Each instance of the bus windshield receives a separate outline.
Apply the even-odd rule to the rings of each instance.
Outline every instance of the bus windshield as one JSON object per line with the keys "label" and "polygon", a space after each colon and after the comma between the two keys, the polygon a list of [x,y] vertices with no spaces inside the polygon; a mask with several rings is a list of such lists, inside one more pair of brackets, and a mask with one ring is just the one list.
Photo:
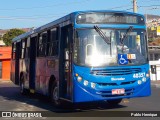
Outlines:
{"label": "bus windshield", "polygon": [[74,61],[77,65],[86,66],[100,67],[103,66],[114,66],[119,65],[118,62],[118,54],[126,54],[126,56],[129,56],[127,65],[138,65],[147,63],[148,61],[146,41],[146,34],[144,30],[137,29],[133,29],[128,35],[126,39],[123,42],[121,41],[125,35],[127,31],[127,29],[119,29],[115,30],[109,29],[101,29],[107,38],[109,41],[110,39],[110,44],[107,44],[95,29],[77,29],[76,32],[76,36],[74,44]]}

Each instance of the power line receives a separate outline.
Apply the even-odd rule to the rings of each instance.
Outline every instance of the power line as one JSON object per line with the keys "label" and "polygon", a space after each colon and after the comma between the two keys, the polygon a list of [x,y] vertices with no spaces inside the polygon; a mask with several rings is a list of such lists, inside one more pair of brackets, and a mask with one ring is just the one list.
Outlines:
{"label": "power line", "polygon": [[139,8],[144,7],[160,7],[160,5],[151,5],[147,6],[138,6]]}
{"label": "power line", "polygon": [[44,19],[42,20],[47,19],[45,20],[50,19],[52,19],[59,18],[63,16],[65,16],[63,15],[68,13],[58,13],[60,14],[55,14],[41,15],[25,16],[0,16],[0,20],[20,20],[27,21],[25,20],[32,21],[36,21],[37,18],[38,20],[41,19],[41,20]]}
{"label": "power line", "polygon": [[15,10],[24,10],[35,9],[48,8],[56,7],[68,5],[78,4],[85,3],[89,1],[92,1],[90,0],[82,0],[84,1],[77,2],[65,3],[61,3],[47,6],[40,6],[42,7],[38,6],[34,7],[23,8],[19,8],[7,9],[0,9],[2,11]]}
{"label": "power line", "polygon": [[40,20],[44,19],[48,19],[60,17],[61,16],[54,16],[46,17],[48,16],[44,17],[37,17],[27,18],[23,17],[25,18],[21,17],[17,18],[19,17],[10,17],[6,16],[2,16],[1,15],[0,20],[23,20],[27,21],[25,20],[36,21],[38,18],[38,20],[42,19]]}
{"label": "power line", "polygon": [[[67,13],[56,13],[58,14],[53,14],[43,15],[39,15],[25,16],[0,16],[0,19],[3,20],[28,20],[35,21],[35,19],[51,19],[60,17],[64,15],[65,14],[69,14]],[[151,5],[147,6],[138,6],[138,8],[151,7],[160,7],[160,5]],[[128,7],[128,4],[124,5],[111,8],[109,9],[116,9],[124,7]],[[124,9],[127,10],[131,10],[134,8],[127,8],[129,9]]]}
{"label": "power line", "polygon": [[[56,14],[51,14],[45,15],[47,14],[43,15],[39,15],[25,16],[0,16],[0,19],[2,19],[5,20],[3,19],[8,20],[28,20],[41,19],[45,19],[46,18],[47,19],[59,17],[63,16],[65,14],[69,14],[67,13],[58,13]],[[116,9],[124,7],[128,7],[128,4],[124,5],[111,8],[108,9]]]}
{"label": "power line", "polygon": [[160,0],[143,0],[141,1],[138,2],[151,2],[160,1]]}
{"label": "power line", "polygon": [[128,10],[133,10],[133,8],[124,9],[127,11]]}
{"label": "power line", "polygon": [[[0,16],[0,19],[4,19],[3,20],[5,19],[10,20],[28,20],[39,19],[43,19],[48,18],[46,19],[53,18],[60,17],[64,15],[65,14],[69,14],[67,13],[56,13],[58,14],[53,14],[45,15],[47,14],[43,15],[39,15],[25,16]],[[124,7],[128,7],[128,4],[120,6],[109,8],[112,9],[116,9]]]}
{"label": "power line", "polygon": [[58,14],[52,14],[44,15],[40,15],[26,16],[0,16],[0,18],[11,18],[9,17],[14,18],[23,18],[21,19],[25,18],[23,19],[28,18],[41,18],[54,17],[60,17],[65,14],[68,14],[66,13],[60,13]]}
{"label": "power line", "polygon": [[[148,6],[138,6],[138,8],[142,8],[155,7],[160,7],[160,5],[150,5]],[[134,8],[127,8],[129,9],[125,9],[128,10],[132,10]]]}
{"label": "power line", "polygon": [[127,4],[125,5],[119,6],[110,8],[108,9],[112,9],[110,10],[121,8],[130,6]]}

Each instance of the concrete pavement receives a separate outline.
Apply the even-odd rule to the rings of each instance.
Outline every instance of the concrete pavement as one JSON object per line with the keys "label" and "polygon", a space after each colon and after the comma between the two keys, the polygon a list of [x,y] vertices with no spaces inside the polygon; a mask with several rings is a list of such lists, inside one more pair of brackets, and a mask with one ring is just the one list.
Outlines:
{"label": "concrete pavement", "polygon": [[151,84],[152,86],[160,88],[160,80],[155,80],[157,81],[151,81]]}

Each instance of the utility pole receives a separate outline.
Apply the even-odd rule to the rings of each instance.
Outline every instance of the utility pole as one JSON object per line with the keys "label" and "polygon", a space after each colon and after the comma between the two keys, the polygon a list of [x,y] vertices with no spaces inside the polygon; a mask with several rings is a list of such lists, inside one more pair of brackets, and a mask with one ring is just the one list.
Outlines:
{"label": "utility pole", "polygon": [[133,0],[133,12],[137,13],[137,0]]}

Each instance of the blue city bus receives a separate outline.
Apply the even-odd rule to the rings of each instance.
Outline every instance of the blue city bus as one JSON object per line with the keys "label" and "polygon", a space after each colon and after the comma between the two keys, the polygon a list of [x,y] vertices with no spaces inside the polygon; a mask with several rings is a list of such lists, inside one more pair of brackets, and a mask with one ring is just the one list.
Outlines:
{"label": "blue city bus", "polygon": [[50,97],[55,106],[61,105],[62,101],[69,101],[72,103],[76,103],[100,101],[107,101],[107,103],[112,105],[119,104],[124,99],[149,96],[151,93],[150,85],[149,68],[147,42],[147,35],[144,15],[122,11],[82,11],[74,12],[59,19],[21,35],[13,39],[12,44],[11,78],[14,83],[20,86],[22,94],[28,90],[32,93],[40,93]]}

